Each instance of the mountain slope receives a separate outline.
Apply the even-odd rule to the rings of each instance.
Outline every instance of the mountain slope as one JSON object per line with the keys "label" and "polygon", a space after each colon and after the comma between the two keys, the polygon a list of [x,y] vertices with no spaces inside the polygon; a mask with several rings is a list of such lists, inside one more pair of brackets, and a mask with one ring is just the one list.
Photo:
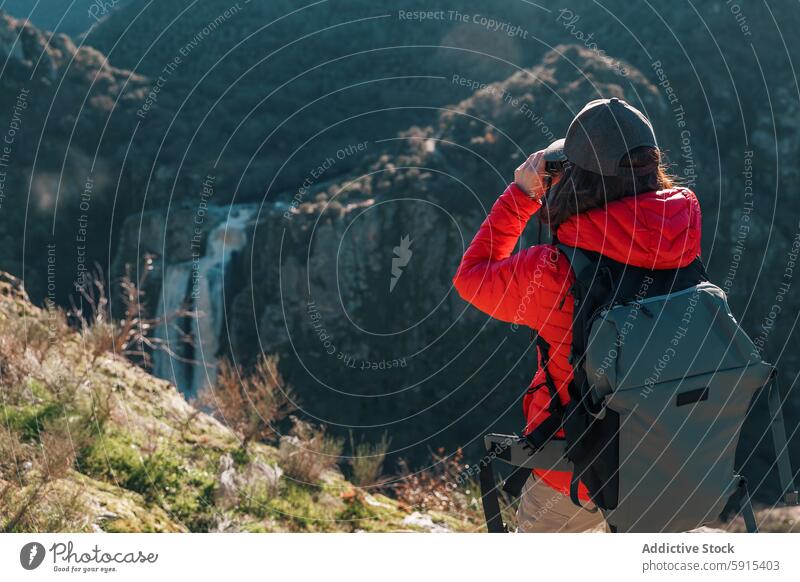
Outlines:
{"label": "mountain slope", "polygon": [[[277,448],[257,442],[244,451],[237,436],[225,425],[187,403],[174,387],[153,377],[119,357],[103,350],[103,324],[79,334],[66,328],[61,314],[31,306],[18,280],[0,272],[0,468],[0,529],[15,531],[404,531],[473,531],[481,527],[474,511],[467,515],[412,508],[377,491],[354,487],[336,468],[326,470],[318,482],[301,482],[282,473],[283,458]],[[314,456],[305,456],[307,463],[315,462]]]}
{"label": "mountain slope", "polygon": [[66,34],[76,38],[98,22],[107,17],[114,10],[128,3],[131,0],[46,0],[32,3],[28,0],[4,0],[2,8],[16,18],[29,20],[39,28]]}

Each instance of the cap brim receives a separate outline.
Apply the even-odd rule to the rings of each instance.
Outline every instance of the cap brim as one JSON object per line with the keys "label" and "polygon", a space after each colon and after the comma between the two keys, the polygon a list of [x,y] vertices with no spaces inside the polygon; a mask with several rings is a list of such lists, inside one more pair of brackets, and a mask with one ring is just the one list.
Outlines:
{"label": "cap brim", "polygon": [[550,144],[543,152],[543,159],[546,161],[557,161],[562,162],[567,160],[564,150],[565,139],[562,138]]}

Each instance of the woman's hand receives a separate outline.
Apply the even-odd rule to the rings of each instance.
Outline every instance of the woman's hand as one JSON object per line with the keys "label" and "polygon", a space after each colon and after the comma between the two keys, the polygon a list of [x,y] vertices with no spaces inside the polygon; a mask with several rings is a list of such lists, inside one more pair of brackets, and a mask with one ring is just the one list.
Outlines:
{"label": "woman's hand", "polygon": [[560,179],[560,175],[550,175],[545,170],[545,161],[543,157],[543,149],[530,155],[515,171],[514,180],[517,186],[532,198],[539,201],[545,194],[548,188],[556,183]]}

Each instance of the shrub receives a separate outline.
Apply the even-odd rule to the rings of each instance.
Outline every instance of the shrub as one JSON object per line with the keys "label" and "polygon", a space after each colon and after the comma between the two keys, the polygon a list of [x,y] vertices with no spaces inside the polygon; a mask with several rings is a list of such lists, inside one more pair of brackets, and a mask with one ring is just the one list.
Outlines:
{"label": "shrub", "polygon": [[294,425],[290,434],[281,438],[279,449],[280,466],[285,472],[287,476],[301,483],[310,484],[317,483],[325,472],[336,466],[343,449],[344,439],[328,436],[324,427],[315,427],[311,424],[292,417]]}
{"label": "shrub", "polygon": [[25,326],[25,318],[15,314],[11,315],[0,313],[0,385],[3,389],[3,401],[16,397],[25,380],[36,367],[36,363],[27,352],[26,330],[29,326]]}
{"label": "shrub", "polygon": [[63,478],[72,469],[76,459],[77,451],[82,447],[83,442],[74,440],[78,437],[82,439],[82,435],[74,434],[67,423],[62,421],[51,424],[39,435],[40,443],[40,449],[38,457],[38,469],[44,479],[50,481]]}
{"label": "shrub", "polygon": [[46,401],[35,404],[30,404],[11,407],[0,407],[0,415],[8,428],[19,433],[22,438],[27,441],[38,440],[39,434],[43,429],[45,424],[50,422],[64,415],[64,409],[58,402]]}
{"label": "shrub", "polygon": [[[55,482],[67,476],[75,461],[75,450],[63,425],[45,428],[38,435],[40,443],[36,445],[23,443],[9,430],[0,430],[0,453],[10,452],[15,458],[11,470],[10,480],[0,484],[0,532],[52,531],[76,530],[75,522],[83,512],[79,490],[68,495],[58,494],[58,488],[52,486]],[[2,473],[9,473],[7,465]]]}
{"label": "shrub", "polygon": [[34,454],[34,448],[28,443],[22,441],[16,432],[6,427],[4,422],[0,422],[0,480],[21,483],[21,479],[24,468],[31,465]]}
{"label": "shrub", "polygon": [[[36,309],[30,309],[26,308],[23,313],[0,313],[0,365],[19,365],[22,377],[36,368],[33,364],[41,364],[53,346],[58,345],[59,341],[68,330],[62,313],[58,308],[54,307],[42,310]],[[9,376],[10,370],[6,370],[3,376],[5,382],[9,383],[13,379],[20,380],[20,375]]]}
{"label": "shrub", "polygon": [[38,533],[69,532],[79,532],[86,528],[85,516],[87,512],[80,489],[63,490],[50,482],[19,487],[13,484],[0,482],[0,532],[11,533],[33,532]]}
{"label": "shrub", "polygon": [[351,480],[358,486],[368,486],[378,484],[386,479],[382,474],[383,466],[391,441],[386,432],[382,434],[380,441],[376,443],[363,442],[356,444],[351,430],[350,439],[352,457],[348,460],[351,467]]}
{"label": "shrub", "polygon": [[220,364],[215,387],[207,389],[201,396],[201,402],[211,408],[214,416],[224,423],[239,436],[243,450],[253,441],[266,440],[275,434],[273,425],[287,416],[295,407],[295,397],[290,387],[286,385],[278,369],[278,357],[261,355],[252,373],[248,376],[243,376],[241,367],[233,365],[224,359]]}

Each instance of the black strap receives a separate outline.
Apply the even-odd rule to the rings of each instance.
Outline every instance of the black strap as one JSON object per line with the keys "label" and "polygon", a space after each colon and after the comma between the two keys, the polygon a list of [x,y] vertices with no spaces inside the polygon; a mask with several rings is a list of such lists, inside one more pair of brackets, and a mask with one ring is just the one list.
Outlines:
{"label": "black strap", "polygon": [[579,494],[580,476],[577,471],[573,471],[570,481],[570,498],[573,504],[589,512],[594,513],[598,511],[597,505],[591,508],[580,502]]}
{"label": "black strap", "polygon": [[519,497],[525,484],[531,475],[531,469],[524,467],[516,467],[508,477],[504,481],[502,485],[502,490],[513,498]]}
{"label": "black strap", "polygon": [[744,520],[747,533],[758,533],[758,527],[753,509],[746,478],[737,475],[738,481],[736,492],[734,493],[735,501]]}
{"label": "black strap", "polygon": [[[543,215],[547,212],[546,208],[548,203],[548,196],[552,182],[552,176],[548,174],[545,178],[545,193],[539,200],[542,206],[538,212],[537,245],[541,245],[542,241]],[[551,239],[553,238],[551,232]]]}
{"label": "black strap", "polygon": [[569,387],[570,397],[577,402],[586,403],[583,392],[587,383],[583,361],[588,340],[587,333],[587,323],[598,303],[604,302],[613,291],[608,270],[603,270],[607,277],[598,277],[601,267],[599,254],[588,251],[575,247],[559,244],[558,248],[567,257],[575,277],[575,281],[569,291],[573,299],[572,343],[569,361],[573,369],[573,379]]}
{"label": "black strap", "polygon": [[563,409],[557,389],[548,367],[550,358],[550,345],[542,336],[537,333],[535,337],[535,341],[539,353],[541,357],[542,366],[545,376],[545,384],[549,390],[550,396],[548,410],[551,416],[560,419],[563,415]]}
{"label": "black strap", "polygon": [[536,426],[525,438],[530,442],[534,449],[540,449],[546,445],[556,434],[561,429],[563,425],[561,414],[555,415],[551,411],[550,415]]}
{"label": "black strap", "polygon": [[481,467],[479,474],[479,481],[481,490],[482,502],[488,530],[489,533],[507,533],[508,531],[502,519],[502,518],[492,464],[492,456],[487,454],[485,458],[485,462]]}
{"label": "black strap", "polygon": [[771,427],[783,499],[786,505],[798,505],[798,491],[795,482],[788,451],[788,443],[786,435],[784,417],[783,417],[777,370],[773,369],[769,381],[768,404],[771,420]]}
{"label": "black strap", "polygon": [[538,354],[541,358],[541,366],[545,376],[545,381],[529,388],[526,393],[531,394],[545,386],[549,392],[548,417],[537,425],[526,437],[536,450],[541,448],[563,427],[564,408],[560,400],[557,388],[548,368],[550,347],[549,343],[536,332],[532,331],[531,341],[535,343]]}

